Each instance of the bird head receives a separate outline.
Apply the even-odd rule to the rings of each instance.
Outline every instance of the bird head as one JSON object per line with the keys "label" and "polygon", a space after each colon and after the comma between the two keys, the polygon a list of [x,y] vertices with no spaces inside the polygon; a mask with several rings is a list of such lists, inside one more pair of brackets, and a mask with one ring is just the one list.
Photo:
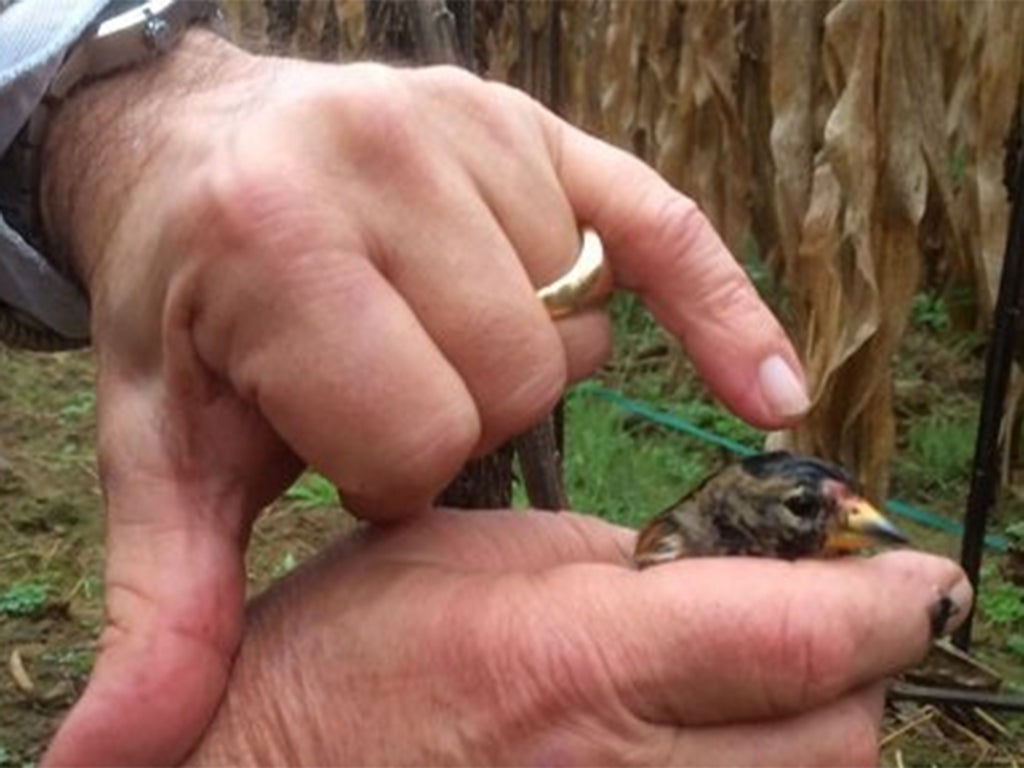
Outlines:
{"label": "bird head", "polygon": [[689,556],[741,555],[794,559],[802,557],[825,557],[854,552],[878,545],[907,542],[906,537],[862,496],[856,480],[843,468],[818,459],[780,451],[752,456],[715,474],[689,495],[654,518],[639,534],[634,560],[641,566]]}

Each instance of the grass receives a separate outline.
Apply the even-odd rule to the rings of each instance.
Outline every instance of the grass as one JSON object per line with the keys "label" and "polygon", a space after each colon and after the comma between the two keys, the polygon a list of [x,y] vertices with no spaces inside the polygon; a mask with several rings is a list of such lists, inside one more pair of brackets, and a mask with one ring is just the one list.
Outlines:
{"label": "grass", "polygon": [[567,491],[574,508],[595,513],[620,524],[637,526],[682,495],[709,471],[711,464],[704,450],[687,450],[684,438],[630,416],[612,404],[575,391],[566,399],[566,449],[565,468]]}
{"label": "grass", "polygon": [[36,615],[42,611],[46,604],[50,590],[48,585],[35,581],[27,581],[15,583],[0,593],[0,614],[10,616],[22,616],[27,617]]}
{"label": "grass", "polygon": [[977,426],[976,414],[966,415],[933,414],[919,418],[908,425],[906,433],[905,447],[897,461],[896,470],[903,474],[903,481],[915,488],[917,492],[940,495],[950,493],[966,487],[969,477],[974,451]]}
{"label": "grass", "polygon": [[297,479],[295,483],[284,493],[284,499],[290,502],[297,507],[306,509],[317,508],[329,508],[337,506],[339,502],[337,490],[333,483],[321,475],[313,471],[308,471]]}

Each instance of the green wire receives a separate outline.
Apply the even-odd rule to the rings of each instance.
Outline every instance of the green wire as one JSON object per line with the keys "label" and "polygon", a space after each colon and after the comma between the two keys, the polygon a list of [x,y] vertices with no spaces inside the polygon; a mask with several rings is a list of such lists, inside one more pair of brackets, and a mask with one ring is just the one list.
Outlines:
{"label": "green wire", "polygon": [[[709,430],[702,428],[683,418],[626,396],[619,392],[591,382],[585,382],[576,387],[574,391],[590,396],[595,396],[610,402],[622,409],[673,431],[681,432],[704,442],[715,445],[742,456],[750,456],[759,452],[755,449]],[[960,536],[963,532],[963,525],[932,512],[896,499],[890,499],[885,502],[886,510],[922,525]],[[984,542],[989,548],[1005,553],[1008,549],[1008,541],[1004,536],[987,535]]]}

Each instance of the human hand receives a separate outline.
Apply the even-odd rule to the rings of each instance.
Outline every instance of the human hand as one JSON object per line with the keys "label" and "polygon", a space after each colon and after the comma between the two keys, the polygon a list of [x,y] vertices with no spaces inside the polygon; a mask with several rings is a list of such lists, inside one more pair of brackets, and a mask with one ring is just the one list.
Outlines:
{"label": "human hand", "polygon": [[439,510],[398,525],[359,532],[276,585],[252,606],[247,631],[221,708],[190,761],[198,764],[415,765],[876,765],[885,677],[921,659],[930,643],[930,610],[943,594],[952,596],[965,616],[971,595],[963,573],[950,560],[902,551],[864,560],[784,562],[743,558],[683,560],[638,572],[627,565],[633,533],[585,516],[502,511],[476,514]]}
{"label": "human hand", "polygon": [[243,553],[252,520],[309,463],[339,485],[348,507],[377,520],[422,511],[464,462],[527,428],[551,408],[567,382],[590,373],[610,347],[607,318],[596,310],[551,323],[534,291],[566,270],[575,257],[581,223],[600,231],[619,286],[640,293],[661,323],[680,338],[714,391],[740,415],[760,426],[780,426],[806,406],[796,355],[777,324],[698,210],[641,163],[557,120],[524,95],[451,69],[397,70],[375,65],[330,66],[250,56],[198,29],[155,65],[88,86],[58,113],[44,152],[43,214],[52,241],[77,268],[90,290],[98,371],[99,458],[107,511],[107,625],[91,683],[51,746],[50,759],[61,763],[173,762],[187,751],[217,705],[240,637],[244,586]]}

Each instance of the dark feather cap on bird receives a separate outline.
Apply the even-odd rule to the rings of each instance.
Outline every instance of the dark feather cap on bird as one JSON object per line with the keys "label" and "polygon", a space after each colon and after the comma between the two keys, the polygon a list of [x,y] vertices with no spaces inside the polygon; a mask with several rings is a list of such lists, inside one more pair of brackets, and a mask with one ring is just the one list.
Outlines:
{"label": "dark feather cap on bird", "polygon": [[908,538],[863,497],[856,479],[842,467],[816,458],[779,451],[754,455],[722,470],[650,521],[639,533],[634,558],[639,568],[684,557],[738,555],[792,559],[804,557],[824,557],[859,551],[880,544],[905,543]]}

